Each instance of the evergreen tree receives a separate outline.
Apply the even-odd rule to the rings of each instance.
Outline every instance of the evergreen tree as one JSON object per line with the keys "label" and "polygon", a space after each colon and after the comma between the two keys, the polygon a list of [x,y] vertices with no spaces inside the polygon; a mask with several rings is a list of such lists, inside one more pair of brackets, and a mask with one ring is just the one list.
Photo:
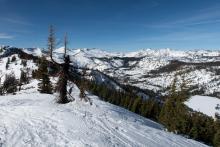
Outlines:
{"label": "evergreen tree", "polygon": [[86,85],[86,81],[84,79],[86,75],[86,70],[84,70],[82,71],[82,75],[83,79],[82,77],[81,81],[79,89],[80,87],[80,96],[81,100],[84,99],[87,103],[88,99],[86,96],[85,91]]}
{"label": "evergreen tree", "polygon": [[13,56],[11,60],[11,62],[17,61],[16,60],[16,56]]}
{"label": "evergreen tree", "polygon": [[218,130],[214,137],[213,142],[214,146],[216,147],[220,147],[220,130]]}
{"label": "evergreen tree", "polygon": [[29,79],[27,73],[28,72],[26,72],[22,70],[21,69],[20,80],[20,84],[28,84],[29,83]]}
{"label": "evergreen tree", "polygon": [[21,66],[22,64],[25,68],[27,65],[27,60],[22,60],[21,62]]}
{"label": "evergreen tree", "polygon": [[17,79],[16,79],[14,74],[12,72],[11,74],[7,74],[5,77],[5,79],[3,83],[3,91],[7,93],[15,93],[17,90],[17,86],[18,84]]}
{"label": "evergreen tree", "polygon": [[42,92],[40,93],[45,93],[52,94],[52,89],[53,91],[52,85],[49,78],[48,74],[44,73],[42,75],[42,79],[41,79],[39,84],[38,82],[38,91]]}
{"label": "evergreen tree", "polygon": [[40,91],[42,93],[46,93],[51,94],[53,89],[50,80],[47,69],[47,62],[44,56],[41,60],[38,71],[38,75],[40,78],[40,82],[38,84],[38,91]]}
{"label": "evergreen tree", "polygon": [[1,54],[3,52],[3,48],[1,46],[0,51]]}
{"label": "evergreen tree", "polygon": [[10,58],[8,58],[6,64],[6,69],[8,69],[10,62]]}
{"label": "evergreen tree", "polygon": [[176,116],[175,109],[177,95],[176,90],[176,85],[177,79],[175,75],[175,77],[171,87],[169,96],[166,100],[162,108],[159,118],[160,122],[167,127],[169,131],[175,131],[176,128],[174,127],[176,119],[175,114]]}
{"label": "evergreen tree", "polygon": [[141,104],[141,98],[139,97],[135,99],[131,109],[132,112],[139,113],[139,107]]}

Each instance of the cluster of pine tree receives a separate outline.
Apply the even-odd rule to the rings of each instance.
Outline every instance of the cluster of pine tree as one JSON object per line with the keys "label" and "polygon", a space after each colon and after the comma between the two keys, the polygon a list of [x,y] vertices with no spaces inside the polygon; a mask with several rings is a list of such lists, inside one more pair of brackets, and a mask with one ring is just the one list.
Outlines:
{"label": "cluster of pine tree", "polygon": [[10,61],[10,58],[8,58],[6,64],[6,71],[9,67]]}
{"label": "cluster of pine tree", "polygon": [[114,89],[110,88],[108,88],[108,86],[104,84],[98,84],[92,81],[87,80],[85,79],[81,79],[81,81],[75,84],[83,85],[83,90],[87,90],[94,94],[95,95],[99,96],[101,99],[102,100],[118,106],[120,106],[145,117],[150,118],[154,120],[158,120],[159,115],[161,107],[159,102],[156,100],[152,98],[148,99],[143,99],[139,97],[135,94],[130,92],[126,92],[118,91]]}
{"label": "cluster of pine tree", "polygon": [[39,61],[39,67],[37,71],[34,71],[35,73],[32,72],[32,77],[34,73],[35,75],[34,74],[35,78],[37,78],[41,81],[38,84],[38,91],[42,92],[40,93],[45,93],[52,94],[53,90],[53,87],[50,80],[48,72],[48,63],[45,57],[42,57]]}
{"label": "cluster of pine tree", "polygon": [[164,103],[160,113],[159,120],[159,122],[163,124],[168,130],[174,132],[178,134],[183,134],[189,136],[189,137],[199,141],[202,141],[210,145],[212,145],[219,146],[220,144],[220,135],[218,130],[220,130],[219,122],[218,120],[214,121],[214,119],[203,114],[198,112],[194,112],[184,105],[184,103],[189,96],[189,94],[187,91],[186,83],[184,81],[183,83],[180,87],[180,91],[177,91],[177,87],[176,86],[177,82],[177,78],[175,78],[173,83],[171,87],[170,93],[168,97]]}
{"label": "cluster of pine tree", "polygon": [[190,138],[200,141],[202,141],[207,144],[216,146],[216,147],[220,146],[220,121],[198,112],[193,111],[186,107],[183,102],[185,102],[190,95],[189,94],[186,82],[183,77],[182,81],[183,81],[179,88],[181,90],[177,91],[177,79],[176,77],[171,87],[170,94],[166,100],[163,104],[154,98],[146,99],[146,100],[139,97],[136,94],[127,92],[121,92],[114,89],[108,88],[108,86],[104,84],[98,84],[84,79],[77,83],[80,85],[83,83],[83,89],[89,91],[95,95],[99,96],[102,100],[113,104],[119,106],[123,107],[133,112],[143,116],[157,121],[161,123],[170,131],[180,134],[188,136]]}

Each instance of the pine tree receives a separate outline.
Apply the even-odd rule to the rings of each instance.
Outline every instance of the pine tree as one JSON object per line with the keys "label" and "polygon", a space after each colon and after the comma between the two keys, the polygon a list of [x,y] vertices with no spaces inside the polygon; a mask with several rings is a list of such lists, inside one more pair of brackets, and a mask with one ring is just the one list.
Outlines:
{"label": "pine tree", "polygon": [[22,60],[21,62],[21,66],[22,64],[25,68],[27,65],[27,60]]}
{"label": "pine tree", "polygon": [[135,99],[131,109],[132,112],[139,113],[139,107],[141,103],[141,98],[139,97]]}
{"label": "pine tree", "polygon": [[20,84],[28,84],[29,83],[29,79],[27,73],[25,71],[21,70],[20,79]]}
{"label": "pine tree", "polygon": [[11,60],[11,62],[17,61],[16,60],[16,56],[13,56]]}
{"label": "pine tree", "polygon": [[7,93],[15,93],[17,91],[17,87],[18,83],[16,78],[15,77],[14,73],[10,73],[12,74],[7,74],[5,77],[5,79],[3,83],[3,91]]}
{"label": "pine tree", "polygon": [[3,52],[3,48],[1,46],[0,51],[1,54]]}
{"label": "pine tree", "polygon": [[214,146],[216,147],[220,147],[220,130],[218,130],[214,137],[213,142]]}
{"label": "pine tree", "polygon": [[38,75],[40,78],[40,82],[38,84],[38,91],[40,91],[42,93],[46,93],[51,94],[53,89],[52,84],[51,84],[47,69],[47,62],[44,56],[41,60],[38,71]]}
{"label": "pine tree", "polygon": [[177,79],[175,75],[175,77],[171,87],[169,95],[164,104],[160,113],[159,120],[161,123],[167,127],[169,131],[175,131],[176,127],[175,129],[175,125],[176,117],[175,108],[177,97],[176,89],[176,85]]}
{"label": "pine tree", "polygon": [[84,84],[86,84],[84,79],[86,75],[86,71],[84,70],[83,69],[82,74],[83,78],[81,79],[80,90],[80,97],[81,101],[82,99],[86,101],[87,103],[88,99],[86,96],[85,91],[86,85]]}
{"label": "pine tree", "polygon": [[42,75],[42,79],[41,79],[39,84],[38,82],[38,91],[42,92],[40,93],[45,93],[52,94],[52,89],[53,91],[52,85],[49,78],[48,74],[44,73]]}
{"label": "pine tree", "polygon": [[10,58],[8,58],[6,64],[6,69],[8,69],[10,62]]}

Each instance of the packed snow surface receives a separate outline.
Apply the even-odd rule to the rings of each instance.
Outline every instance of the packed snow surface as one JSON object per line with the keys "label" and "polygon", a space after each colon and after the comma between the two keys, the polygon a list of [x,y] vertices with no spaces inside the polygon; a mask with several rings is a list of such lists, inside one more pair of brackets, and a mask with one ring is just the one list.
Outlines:
{"label": "packed snow surface", "polygon": [[[125,147],[162,147],[166,146],[195,147],[204,147],[204,144],[170,133],[163,131],[163,127],[159,124],[130,112],[124,109],[99,100],[96,96],[89,95],[93,104],[91,105],[78,99],[79,90],[75,87],[73,96],[77,99],[76,100],[67,104],[57,104],[55,101],[55,95],[41,94],[33,90],[25,90],[20,92],[15,95],[2,96],[0,99],[0,147],[24,147],[28,146],[35,147],[48,147],[46,146],[55,147],[79,147],[83,146],[100,147],[116,146]],[[36,84],[35,80],[29,87],[31,87]]]}
{"label": "packed snow surface", "polygon": [[193,96],[186,102],[185,103],[186,105],[191,108],[195,111],[201,112],[205,114],[214,118],[215,117],[215,113],[219,113],[220,115],[220,106],[219,106],[219,110],[218,107],[216,110],[217,105],[218,105],[220,105],[220,100],[219,98],[211,97],[207,96],[203,96],[195,95],[197,96]]}

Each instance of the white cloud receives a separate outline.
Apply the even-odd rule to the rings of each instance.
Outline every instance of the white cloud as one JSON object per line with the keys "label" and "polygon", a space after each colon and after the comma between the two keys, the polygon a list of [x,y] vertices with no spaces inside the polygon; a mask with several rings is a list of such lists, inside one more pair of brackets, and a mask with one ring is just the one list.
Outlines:
{"label": "white cloud", "polygon": [[3,33],[0,33],[0,39],[13,39],[14,37],[14,36]]}

